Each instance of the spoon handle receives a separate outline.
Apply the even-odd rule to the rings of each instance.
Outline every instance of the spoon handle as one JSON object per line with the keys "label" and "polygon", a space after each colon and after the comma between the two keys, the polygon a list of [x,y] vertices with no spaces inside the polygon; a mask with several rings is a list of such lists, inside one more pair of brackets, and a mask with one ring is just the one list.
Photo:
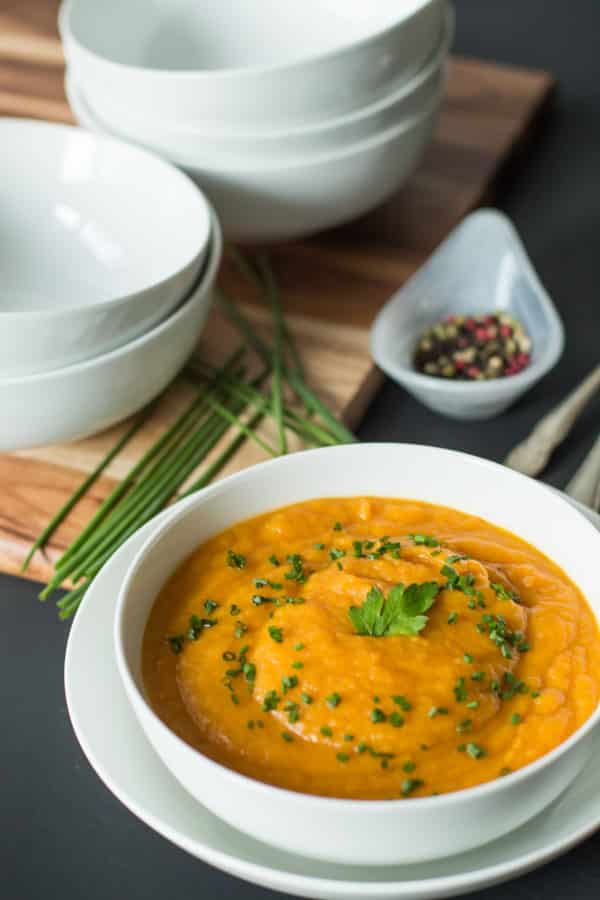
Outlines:
{"label": "spoon handle", "polygon": [[598,365],[570,395],[555,409],[543,418],[533,430],[526,440],[513,449],[506,459],[505,464],[514,469],[530,476],[536,476],[543,470],[555,448],[566,438],[578,416],[600,387],[600,365]]}
{"label": "spoon handle", "polygon": [[592,508],[596,508],[597,504],[600,499],[600,436],[599,434],[592,448],[575,474],[565,489],[566,493],[575,499]]}

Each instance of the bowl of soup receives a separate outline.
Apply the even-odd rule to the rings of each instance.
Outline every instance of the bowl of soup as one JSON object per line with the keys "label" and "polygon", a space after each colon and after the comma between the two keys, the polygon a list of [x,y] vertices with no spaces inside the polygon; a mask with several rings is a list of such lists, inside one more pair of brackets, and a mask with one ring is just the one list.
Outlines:
{"label": "bowl of soup", "polygon": [[115,654],[125,690],[145,734],[168,769],[195,798],[232,826],[284,850],[339,863],[374,865],[418,862],[458,853],[493,840],[544,810],[577,775],[590,757],[592,732],[600,718],[600,591],[594,565],[600,551],[600,534],[577,512],[547,487],[494,463],[453,451],[403,444],[358,444],[292,454],[236,474],[181,503],[138,553],[122,586],[115,617]]}

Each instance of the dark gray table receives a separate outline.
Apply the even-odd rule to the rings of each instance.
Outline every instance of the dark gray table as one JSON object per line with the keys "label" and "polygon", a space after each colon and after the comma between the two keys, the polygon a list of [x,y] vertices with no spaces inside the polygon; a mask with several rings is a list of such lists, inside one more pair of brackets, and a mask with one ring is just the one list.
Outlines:
{"label": "dark gray table", "polygon": [[[474,425],[454,423],[429,413],[392,384],[384,386],[361,430],[362,439],[422,442],[470,451],[500,460],[517,439],[525,435],[535,421],[600,360],[600,308],[598,298],[600,247],[600,2],[592,0],[457,0],[458,26],[456,49],[461,53],[551,70],[560,81],[557,102],[543,134],[530,154],[506,179],[499,203],[514,219],[543,279],[560,308],[567,330],[567,349],[559,366],[515,408],[496,421]],[[277,896],[219,873],[174,848],[131,816],[106,790],[89,767],[77,745],[66,714],[62,676],[67,627],[57,623],[53,605],[39,606],[34,585],[0,576],[0,684],[2,719],[0,738],[0,826],[0,900],[73,900],[162,899],[166,896],[260,900]],[[600,896],[600,834],[542,870],[484,893],[488,900],[536,898],[591,900]],[[600,403],[592,405],[553,460],[545,476],[554,484],[563,486],[593,442],[600,424]]]}

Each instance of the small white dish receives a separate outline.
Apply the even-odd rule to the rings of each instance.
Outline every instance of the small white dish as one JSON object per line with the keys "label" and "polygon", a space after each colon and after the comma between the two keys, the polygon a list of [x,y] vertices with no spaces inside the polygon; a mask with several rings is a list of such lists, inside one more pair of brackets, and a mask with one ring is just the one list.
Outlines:
{"label": "small white dish", "polygon": [[[339,152],[320,155],[305,161],[272,163],[262,168],[242,163],[224,165],[218,155],[210,165],[201,164],[181,154],[169,154],[170,161],[181,167],[200,186],[215,208],[226,238],[231,241],[258,242],[279,241],[302,237],[348,221],[377,206],[395,192],[414,171],[431,137],[442,98],[442,92],[419,115],[360,143],[350,145]],[[93,113],[79,87],[67,77],[65,86],[70,106],[79,123],[97,133],[109,133],[105,124]]]}
{"label": "small white dish", "polygon": [[355,0],[306,0],[302,3],[281,3],[277,0],[214,2],[207,0],[180,0],[177,4],[149,3],[144,0],[106,0],[100,5],[94,0],[65,0],[58,19],[67,61],[74,69],[93,108],[107,120],[117,97],[122,109],[139,118],[155,118],[172,126],[206,126],[213,133],[280,130],[317,123],[373,103],[396,89],[419,70],[438,41],[447,4],[445,0],[381,0],[367,4]]}
{"label": "small white dish", "polygon": [[[180,510],[180,506],[162,513],[136,533],[105,565],[86,595],[70,629],[65,660],[65,688],[68,711],[77,738],[92,767],[110,791],[142,822],[183,850],[214,867],[252,883],[290,894],[322,900],[432,900],[480,890],[516,877],[545,864],[591,836],[600,826],[600,771],[595,761],[600,751],[600,734],[594,738],[594,757],[563,795],[539,816],[503,838],[474,851],[431,863],[397,867],[336,866],[281,852],[232,829],[192,799],[164,767],[143,734],[124,693],[113,654],[113,623],[116,598],[129,566],[143,544],[166,521]],[[600,516],[566,498],[600,529]]]}
{"label": "small white dish", "polygon": [[158,528],[135,556],[121,589],[115,616],[115,656],[126,693],[146,736],[164,763],[191,795],[231,825],[280,849],[339,864],[392,865],[426,861],[470,850],[515,829],[544,809],[574,780],[589,759],[592,732],[600,721],[600,706],[578,730],[551,752],[504,778],[469,789],[411,800],[358,801],[316,796],[283,789],[249,778],[218,764],[183,741],[163,723],[147,701],[141,674],[141,649],[146,622],[159,591],[178,565],[204,541],[238,522],[282,506],[317,497],[360,496],[413,497],[478,516],[519,535],[559,565],[582,590],[595,613],[600,616],[600,592],[593,568],[587,562],[600,552],[600,536],[579,513],[543,485],[497,464],[452,451],[406,444],[353,444],[297,453],[254,466],[205,489]]}
{"label": "small white dish", "polygon": [[155,116],[143,118],[121,105],[117,96],[110,105],[97,110],[85,90],[85,81],[79,78],[75,67],[69,69],[69,78],[79,84],[90,106],[102,121],[109,132],[147,147],[168,157],[180,155],[194,160],[199,167],[204,163],[209,166],[251,165],[261,168],[292,161],[309,161],[313,156],[334,152],[419,116],[441,92],[444,85],[446,60],[454,32],[454,15],[449,6],[442,32],[428,60],[415,76],[402,83],[400,87],[376,102],[344,115],[322,121],[315,125],[263,134],[251,132],[229,135],[214,134],[206,125],[194,126],[188,123],[175,127]]}
{"label": "small white dish", "polygon": [[100,137],[70,126],[9,118],[0,120],[0,211],[2,291],[0,297],[0,377],[25,376],[60,368],[109,352],[148,331],[174,309],[197,279],[210,243],[210,210],[203,196],[186,176],[154,155],[110,138]]}
{"label": "small white dish", "polygon": [[164,390],[183,366],[195,348],[213,299],[213,288],[222,254],[222,237],[216,217],[211,213],[212,240],[206,268],[176,311],[154,328],[126,345],[96,358],[64,368],[31,376],[0,379],[0,452],[75,440],[102,430],[136,412]]}
{"label": "small white dish", "polygon": [[[376,363],[386,374],[429,408],[450,417],[467,421],[488,419],[502,412],[545,375],[559,361],[564,345],[563,326],[552,302],[537,275],[514,227],[508,218],[497,210],[487,209],[472,213],[456,228],[415,275],[388,301],[375,320],[371,334],[371,351]],[[533,342],[531,364],[517,375],[481,382],[466,382],[423,375],[414,369],[413,356],[419,336],[430,325],[450,314],[473,314],[505,311],[522,323]]]}

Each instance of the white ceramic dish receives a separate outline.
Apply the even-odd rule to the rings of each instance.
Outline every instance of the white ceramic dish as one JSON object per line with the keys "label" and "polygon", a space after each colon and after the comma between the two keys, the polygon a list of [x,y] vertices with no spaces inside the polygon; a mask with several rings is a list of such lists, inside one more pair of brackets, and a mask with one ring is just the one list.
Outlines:
{"label": "white ceramic dish", "polygon": [[446,6],[446,0],[380,0],[366,5],[358,0],[309,0],[296,4],[282,4],[274,0],[234,0],[226,4],[209,0],[180,0],[175,4],[149,4],[144,0],[110,0],[99,5],[95,0],[65,0],[58,20],[67,60],[77,72],[89,101],[100,116],[108,117],[117,97],[122,108],[141,118],[157,118],[172,125],[204,125],[217,132],[277,130],[319,122],[376,101],[398,87],[421,67],[439,38]]}
{"label": "white ceramic dish", "polygon": [[[374,322],[371,334],[371,352],[378,366],[391,378],[431,409],[456,419],[477,420],[490,418],[502,412],[545,375],[559,361],[564,345],[563,326],[552,302],[540,281],[510,220],[499,211],[488,209],[472,213],[447,238],[424,265],[385,305]],[[449,314],[469,314],[507,311],[522,323],[533,341],[531,364],[518,375],[482,382],[463,382],[432,377],[415,372],[412,360],[418,337],[430,325]]]}
{"label": "white ceramic dish", "polygon": [[442,34],[426,64],[415,76],[402,84],[400,88],[373,104],[316,125],[266,134],[219,135],[204,126],[183,125],[177,128],[164,123],[155,115],[144,120],[130,110],[121,106],[117,96],[109,108],[107,104],[97,111],[85,91],[85,80],[79,79],[76,68],[70,69],[70,78],[79,84],[92,110],[97,113],[109,132],[134,141],[168,157],[180,155],[193,159],[199,165],[205,164],[209,166],[252,165],[261,168],[287,161],[309,161],[313,156],[340,151],[352,144],[363,140],[418,116],[441,93],[444,82],[445,64],[454,30],[454,20],[450,8]]}
{"label": "white ceramic dish", "polygon": [[213,298],[213,288],[222,254],[222,237],[216,217],[211,215],[212,242],[205,270],[177,310],[155,328],[125,346],[91,360],[51,372],[20,378],[0,378],[0,450],[5,451],[74,440],[102,430],[141,409],[164,389],[181,369],[195,348]]}
{"label": "white ceramic dish", "polygon": [[0,124],[0,211],[2,292],[0,298],[0,377],[28,375],[62,367],[105,353],[145,333],[173,310],[196,280],[208,250],[210,235],[210,210],[196,186],[180,172],[153,155],[109,138],[99,137],[73,127],[20,119],[1,119]]}
{"label": "white ceramic dish", "polygon": [[[366,867],[338,866],[284,853],[232,829],[198,803],[173,778],[145,739],[123,690],[115,662],[113,648],[113,624],[116,599],[129,566],[144,542],[179,509],[168,509],[134,535],[107,563],[87,593],[70,631],[65,660],[65,689],[69,714],[79,742],[90,763],[109,790],[136,816],[165,838],[197,858],[228,873],[270,889],[321,900],[429,900],[463,894],[502,882],[543,865],[587,838],[600,827],[600,773],[594,760],[600,752],[600,734],[595,735],[593,759],[565,792],[539,816],[503,838],[468,853],[430,863],[399,867]],[[600,529],[600,516],[583,507],[578,508]]]}
{"label": "white ceramic dish", "polygon": [[409,801],[356,801],[324,798],[283,790],[246,777],[217,764],[181,740],[157,717],[146,700],[141,675],[141,647],[145,624],[157,594],[174,569],[202,542],[238,521],[287,504],[315,497],[364,495],[412,497],[465,510],[519,534],[559,564],[582,589],[595,612],[600,615],[600,593],[593,569],[586,561],[600,553],[600,535],[560,497],[539,484],[501,466],[456,452],[412,445],[356,444],[295,454],[247,469],[209,488],[159,526],[135,556],[121,590],[115,616],[115,655],[125,690],[146,736],[169,770],[194,797],[229,824],[283,850],[341,864],[386,865],[427,861],[472,849],[519,827],[551,803],[575,778],[590,757],[592,731],[600,720],[600,707],[579,730],[555,750],[509,776],[471,789]]}
{"label": "white ceramic dish", "polygon": [[[170,161],[181,167],[202,189],[215,207],[226,238],[232,241],[249,242],[279,241],[305,236],[348,221],[377,206],[395,192],[414,171],[432,134],[441,100],[440,94],[422,114],[369,140],[346,148],[343,152],[316,157],[307,162],[286,163],[260,168],[240,165],[224,167],[218,158],[212,166],[200,166],[181,155],[170,155]],[[67,78],[65,85],[70,106],[79,123],[95,132],[107,133],[106,126],[92,112],[78,87]]]}

